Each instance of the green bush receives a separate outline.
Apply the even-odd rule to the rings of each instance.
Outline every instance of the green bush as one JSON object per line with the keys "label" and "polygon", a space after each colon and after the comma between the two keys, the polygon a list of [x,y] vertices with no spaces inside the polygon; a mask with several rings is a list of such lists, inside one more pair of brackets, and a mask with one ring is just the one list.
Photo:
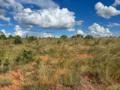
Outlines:
{"label": "green bush", "polygon": [[22,41],[21,37],[17,36],[15,37],[14,38],[14,44],[21,44],[22,42]]}
{"label": "green bush", "polygon": [[37,40],[37,38],[33,36],[31,36],[27,38],[28,42],[33,42],[31,41]]}
{"label": "green bush", "polygon": [[92,35],[89,35],[85,36],[85,39],[93,39],[93,36]]}
{"label": "green bush", "polygon": [[83,38],[83,35],[78,34],[71,37],[72,38]]}
{"label": "green bush", "polygon": [[63,39],[67,39],[68,37],[65,35],[63,35],[59,38]]}
{"label": "green bush", "polygon": [[5,35],[3,34],[4,35],[0,35],[0,39],[4,39],[3,40],[7,39]]}
{"label": "green bush", "polygon": [[16,63],[14,64],[25,64],[31,61],[32,61],[33,56],[32,51],[29,51],[23,50],[21,54],[17,56],[16,60],[15,61]]}

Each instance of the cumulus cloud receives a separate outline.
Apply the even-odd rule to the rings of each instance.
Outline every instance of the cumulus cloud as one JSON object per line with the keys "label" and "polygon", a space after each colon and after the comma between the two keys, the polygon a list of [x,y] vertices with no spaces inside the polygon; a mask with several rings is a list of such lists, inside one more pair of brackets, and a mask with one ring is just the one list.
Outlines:
{"label": "cumulus cloud", "polygon": [[5,10],[0,8],[0,20],[9,22],[10,20],[10,18],[5,16]]}
{"label": "cumulus cloud", "polygon": [[76,25],[82,25],[84,21],[82,20],[78,20],[77,22],[76,20]]}
{"label": "cumulus cloud", "polygon": [[72,32],[76,31],[75,30],[75,28],[70,28],[68,29],[67,30],[67,31]]}
{"label": "cumulus cloud", "polygon": [[112,17],[113,16],[120,15],[120,10],[118,10],[112,6],[106,6],[101,3],[101,2],[98,2],[95,6],[95,8],[97,12],[98,15],[104,18],[107,18],[108,19]]}
{"label": "cumulus cloud", "polygon": [[60,7],[54,2],[52,1],[54,0],[20,0],[24,3],[34,4],[42,8],[48,8],[46,9],[51,8],[55,8]]}
{"label": "cumulus cloud", "polygon": [[12,34],[5,31],[7,30],[3,29],[1,30],[0,31],[7,37],[11,35]]}
{"label": "cumulus cloud", "polygon": [[18,24],[17,26],[16,24],[15,29],[14,35],[17,36],[15,35],[22,37],[24,36],[26,32],[24,31],[23,30]]}
{"label": "cumulus cloud", "polygon": [[35,25],[39,26],[43,28],[68,28],[72,27],[75,22],[75,20],[74,13],[69,11],[67,8],[60,9],[60,8],[49,9],[45,9],[34,11],[29,8],[25,9],[21,12],[18,13],[15,18],[17,21],[22,23],[31,25]]}
{"label": "cumulus cloud", "polygon": [[41,32],[40,37],[46,38],[50,37],[54,37],[54,35],[50,33],[48,33],[44,32],[46,33],[42,33]]}
{"label": "cumulus cloud", "polygon": [[8,17],[3,16],[5,15],[0,15],[0,20],[9,22],[10,20],[10,18]]}
{"label": "cumulus cloud", "polygon": [[79,29],[78,29],[76,33],[76,34],[85,35],[84,31]]}
{"label": "cumulus cloud", "polygon": [[114,1],[113,6],[115,6],[120,5],[120,0],[115,0],[115,3]]}
{"label": "cumulus cloud", "polygon": [[11,13],[14,12],[18,12],[22,10],[23,8],[22,4],[21,4],[15,0],[0,0],[0,20],[9,22],[10,21],[10,17],[6,16],[6,14],[7,16],[9,11],[7,10],[12,10]]}
{"label": "cumulus cloud", "polygon": [[107,26],[111,28],[114,27],[120,27],[120,23],[112,23]]}
{"label": "cumulus cloud", "polygon": [[[54,28],[56,29],[61,28],[68,29],[71,31],[75,31],[72,28],[75,24],[80,25],[84,22],[82,21],[75,21],[75,17],[74,12],[70,11],[66,8],[60,8],[58,4],[57,4],[52,0],[0,0],[0,20],[10,22],[14,19],[18,25],[16,25],[14,31],[15,29],[14,35],[17,35],[22,37],[28,34],[33,35],[42,36],[47,37],[47,36],[51,37],[53,35],[49,33],[43,33],[39,34],[33,31],[32,28],[38,27],[43,28]],[[40,7],[41,8],[37,8],[37,10],[30,8],[25,8],[24,5],[27,4],[33,4]],[[7,11],[10,10],[11,12]],[[71,29],[69,29],[70,27]]]}
{"label": "cumulus cloud", "polygon": [[111,36],[112,34],[109,29],[110,28],[106,28],[96,23],[94,23],[94,24],[88,27],[88,29],[89,29],[91,34],[95,36],[104,36],[102,37],[107,36]]}
{"label": "cumulus cloud", "polygon": [[43,37],[45,38],[50,37],[54,37],[54,35],[50,33],[44,32],[43,33],[31,31],[32,30],[23,30],[23,28],[18,25],[16,25],[15,28],[14,32],[15,30],[14,35],[15,36],[20,36],[21,37],[30,36]]}
{"label": "cumulus cloud", "polygon": [[16,11],[19,11],[23,9],[23,5],[15,0],[0,0],[0,7],[3,8],[7,8],[7,9],[11,8]]}

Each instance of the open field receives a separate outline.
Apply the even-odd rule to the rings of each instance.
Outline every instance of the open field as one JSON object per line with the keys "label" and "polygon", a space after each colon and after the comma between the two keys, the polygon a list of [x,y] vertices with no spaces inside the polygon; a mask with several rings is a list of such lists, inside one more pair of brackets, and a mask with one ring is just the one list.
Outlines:
{"label": "open field", "polygon": [[1,38],[0,41],[0,90],[120,90],[120,38],[110,37],[112,38],[87,38],[79,37],[67,38],[64,36],[60,38],[37,38],[31,37],[25,38],[23,39],[19,37]]}

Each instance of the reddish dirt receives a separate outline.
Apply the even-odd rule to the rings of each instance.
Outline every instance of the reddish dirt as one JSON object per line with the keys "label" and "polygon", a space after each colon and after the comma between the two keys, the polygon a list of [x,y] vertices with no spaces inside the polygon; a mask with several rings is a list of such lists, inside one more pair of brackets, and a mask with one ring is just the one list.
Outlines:
{"label": "reddish dirt", "polygon": [[8,86],[1,87],[0,90],[20,90],[20,87],[21,83],[24,79],[24,78],[21,71],[19,70],[13,70],[15,71],[11,71],[5,74],[1,74],[0,77],[2,77],[6,78],[4,77],[9,78],[12,80],[12,84]]}
{"label": "reddish dirt", "polygon": [[83,59],[93,58],[95,56],[88,54],[80,54],[80,58]]}
{"label": "reddish dirt", "polygon": [[40,56],[40,60],[46,62],[50,61],[54,63],[56,63],[60,60],[62,59],[59,57],[53,57],[46,55],[44,56]]}

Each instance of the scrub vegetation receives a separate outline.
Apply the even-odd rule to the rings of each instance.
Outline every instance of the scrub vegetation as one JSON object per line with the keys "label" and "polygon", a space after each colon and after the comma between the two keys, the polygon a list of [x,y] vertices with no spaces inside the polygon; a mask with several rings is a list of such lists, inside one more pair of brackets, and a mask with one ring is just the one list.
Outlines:
{"label": "scrub vegetation", "polygon": [[18,36],[12,37],[13,36],[8,37],[8,38],[3,35],[1,36],[0,37],[0,90],[120,90],[120,38],[118,37],[94,38],[90,35],[85,37],[78,35],[69,38],[65,35],[60,38],[40,38],[30,37],[22,38]]}

